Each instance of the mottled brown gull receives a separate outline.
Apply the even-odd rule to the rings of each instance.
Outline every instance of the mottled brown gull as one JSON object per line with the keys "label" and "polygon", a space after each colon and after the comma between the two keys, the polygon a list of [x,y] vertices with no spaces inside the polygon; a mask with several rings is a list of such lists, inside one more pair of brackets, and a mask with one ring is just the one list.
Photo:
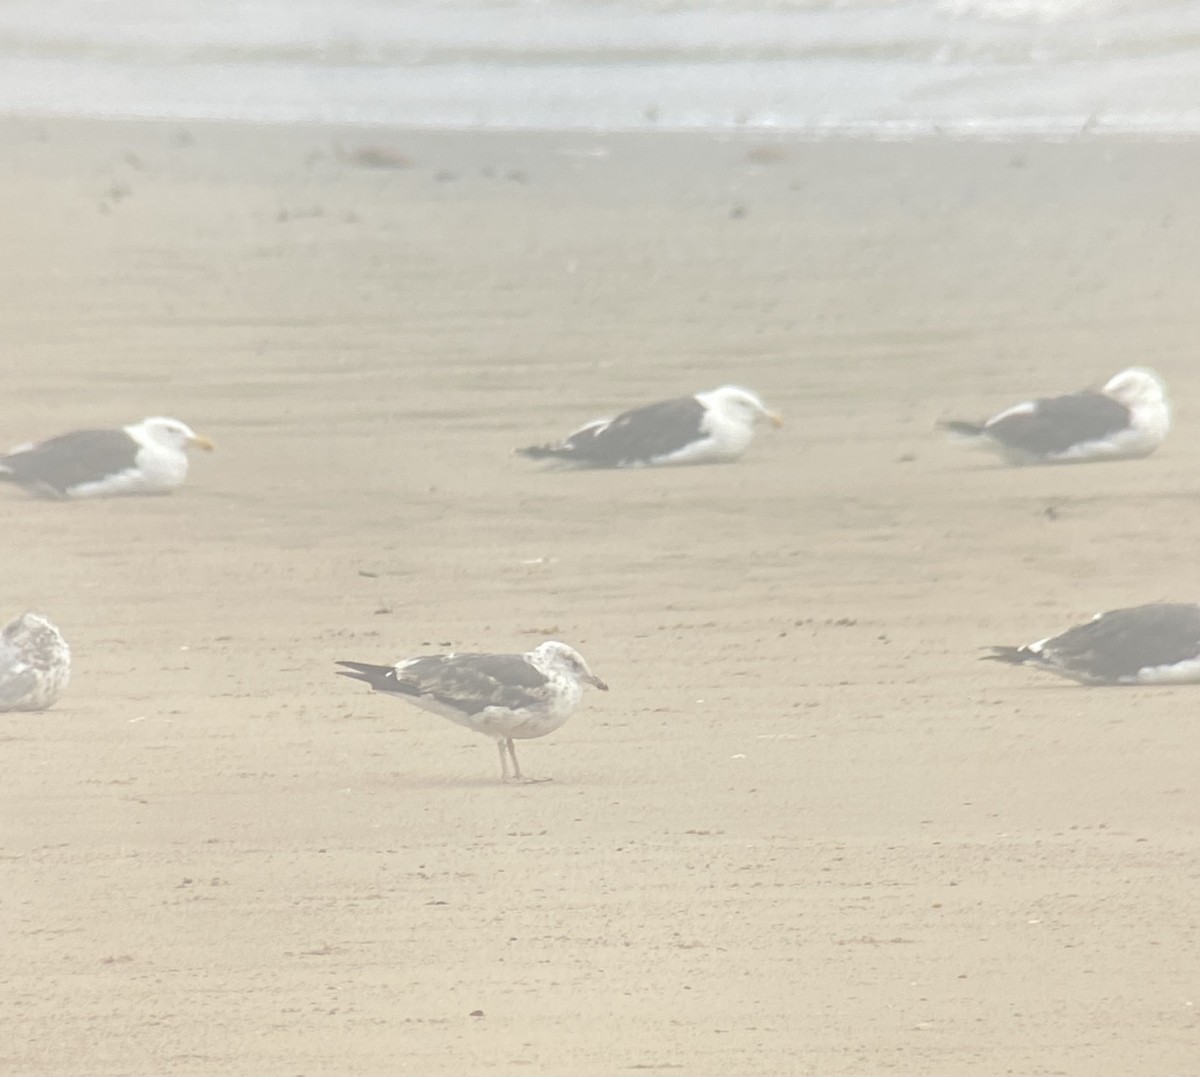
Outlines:
{"label": "mottled brown gull", "polygon": [[395,696],[471,730],[493,738],[498,745],[503,780],[509,780],[509,759],[514,780],[524,780],[515,752],[514,740],[543,737],[561,727],[579,704],[584,682],[606,692],[609,687],[591,672],[580,653],[561,642],[547,641],[525,654],[455,653],[423,656],[402,660],[391,666],[339,660],[340,675],[365,682],[376,691]]}
{"label": "mottled brown gull", "polygon": [[70,679],[70,654],[69,647],[56,627],[44,616],[27,612],[9,623],[0,633],[0,711],[38,711],[47,709],[56,702]]}

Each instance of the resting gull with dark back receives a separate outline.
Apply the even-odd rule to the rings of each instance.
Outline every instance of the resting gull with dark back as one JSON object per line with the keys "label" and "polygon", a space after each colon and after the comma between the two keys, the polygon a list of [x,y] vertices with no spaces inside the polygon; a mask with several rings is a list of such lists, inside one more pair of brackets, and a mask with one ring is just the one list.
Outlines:
{"label": "resting gull with dark back", "polygon": [[1073,463],[1145,457],[1157,449],[1170,431],[1171,419],[1164,383],[1153,371],[1132,367],[1113,376],[1099,391],[1087,390],[1066,395],[1023,402],[1001,412],[982,423],[951,421],[938,424],[952,433],[1000,454],[1008,463],[1016,465]]}
{"label": "resting gull with dark back", "polygon": [[1098,613],[1092,620],[1057,635],[1022,646],[998,646],[984,658],[1014,664],[1027,664],[1088,685],[1151,685],[1200,683],[1200,605],[1189,603],[1156,603]]}
{"label": "resting gull with dark back", "polygon": [[540,738],[560,728],[579,704],[584,682],[606,692],[609,687],[591,672],[580,653],[562,642],[547,641],[525,654],[454,653],[410,658],[390,666],[339,660],[340,675],[365,682],[377,691],[395,696],[471,730],[492,737],[497,743],[504,781],[509,779],[509,759],[514,780],[524,780],[515,752],[514,740]]}
{"label": "resting gull with dark back", "polygon": [[68,683],[70,674],[70,650],[59,630],[43,616],[28,612],[9,623],[0,633],[0,711],[38,711],[47,709],[56,702]]}
{"label": "resting gull with dark back", "polygon": [[212,451],[213,443],[180,421],[166,417],[152,417],[121,428],[73,431],[35,444],[24,444],[0,455],[0,481],[11,481],[38,495],[64,499],[75,499],[122,495],[166,494],[183,483],[188,471],[187,447],[193,446]]}
{"label": "resting gull with dark back", "polygon": [[769,410],[754,392],[735,386],[724,386],[711,391],[654,403],[621,413],[614,418],[591,421],[558,443],[522,448],[518,452],[533,459],[548,459],[581,467],[602,468],[623,468],[729,462],[742,456],[753,440],[756,422],[762,417],[779,427],[783,419]]}

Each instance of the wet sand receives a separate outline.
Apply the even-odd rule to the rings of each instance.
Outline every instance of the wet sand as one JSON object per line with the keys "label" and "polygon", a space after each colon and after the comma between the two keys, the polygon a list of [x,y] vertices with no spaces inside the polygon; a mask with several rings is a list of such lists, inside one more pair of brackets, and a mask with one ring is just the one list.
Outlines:
{"label": "wet sand", "polygon": [[[0,829],[7,930],[0,1065],[4,1073],[1184,1073],[1196,1065],[1196,688],[1097,690],[977,660],[981,647],[1041,637],[1108,607],[1196,597],[1200,374],[1194,346],[1200,218],[1192,188],[1200,146],[1093,143],[1060,146],[816,145],[662,137],[516,136],[9,121],[0,123],[4,444],[78,427],[173,413],[219,443],[172,498],[58,504],[2,489],[5,617],[32,606],[57,620],[77,654],[72,689],[45,715],[2,716],[5,775]],[[335,659],[383,661],[434,649],[524,649],[549,636],[574,643],[608,683],[554,736],[521,746],[522,765],[553,783],[504,787],[491,742],[332,676]],[[1013,471],[936,436],[936,419],[982,417],[1022,396],[1095,384],[1132,362],[1157,367],[1173,390],[1179,428],[1148,461]],[[734,466],[619,473],[549,473],[510,453],[612,409],[727,382],[747,383],[788,418]],[[406,167],[363,168],[364,147]]]}

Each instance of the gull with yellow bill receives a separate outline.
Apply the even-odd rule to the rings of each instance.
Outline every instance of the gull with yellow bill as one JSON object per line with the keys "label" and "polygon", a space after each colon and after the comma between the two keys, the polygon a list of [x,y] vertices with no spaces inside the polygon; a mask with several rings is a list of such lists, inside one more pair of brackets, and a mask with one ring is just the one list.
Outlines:
{"label": "gull with yellow bill", "polygon": [[125,495],[167,494],[185,481],[189,463],[186,450],[190,445],[211,452],[214,444],[179,420],[166,417],[153,417],[120,428],[81,430],[63,434],[39,443],[22,444],[0,455],[0,481],[10,481],[41,497],[72,499]]}

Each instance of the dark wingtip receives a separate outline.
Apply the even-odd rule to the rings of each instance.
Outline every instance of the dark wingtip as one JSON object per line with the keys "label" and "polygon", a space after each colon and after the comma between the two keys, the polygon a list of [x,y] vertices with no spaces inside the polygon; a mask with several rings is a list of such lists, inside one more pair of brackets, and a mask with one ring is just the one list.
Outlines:
{"label": "dark wingtip", "polygon": [[394,666],[339,660],[336,664],[347,668],[334,671],[339,675],[368,684],[374,691],[391,691],[402,690],[396,681]]}
{"label": "dark wingtip", "polygon": [[981,656],[980,660],[992,660],[1017,665],[1024,664],[1030,657],[1029,652],[1022,647],[992,645],[990,649],[992,653]]}
{"label": "dark wingtip", "polygon": [[554,446],[546,445],[540,446],[529,446],[515,449],[516,454],[532,459],[543,459],[553,457],[558,455],[558,451]]}
{"label": "dark wingtip", "polygon": [[938,421],[937,426],[942,429],[954,434],[967,437],[980,437],[985,431],[984,425],[970,422],[948,420],[950,421]]}
{"label": "dark wingtip", "polygon": [[337,660],[335,664],[347,668],[335,670],[335,674],[361,680],[368,681],[373,671],[387,668],[371,664],[342,660]]}

